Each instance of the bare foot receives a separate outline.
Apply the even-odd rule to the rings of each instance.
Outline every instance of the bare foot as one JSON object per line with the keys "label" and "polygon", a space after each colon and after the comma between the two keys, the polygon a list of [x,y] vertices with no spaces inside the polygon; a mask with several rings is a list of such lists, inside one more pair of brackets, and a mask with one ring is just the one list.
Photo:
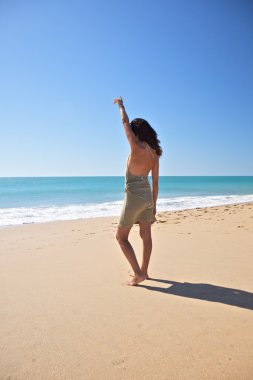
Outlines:
{"label": "bare foot", "polygon": [[[147,275],[149,274],[144,272],[144,274],[146,277],[146,279],[150,279],[149,275]],[[130,273],[129,275],[132,277],[135,277],[135,274]]]}
{"label": "bare foot", "polygon": [[134,286],[143,281],[146,279],[146,275],[145,274],[142,274],[138,275],[134,275],[132,280],[127,282],[127,285]]}

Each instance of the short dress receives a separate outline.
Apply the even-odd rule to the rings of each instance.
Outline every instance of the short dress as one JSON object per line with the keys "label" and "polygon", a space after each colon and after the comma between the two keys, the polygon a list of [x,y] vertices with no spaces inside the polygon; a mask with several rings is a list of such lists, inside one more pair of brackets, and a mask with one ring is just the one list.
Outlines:
{"label": "short dress", "polygon": [[148,175],[141,176],[132,174],[128,168],[128,162],[130,154],[127,161],[125,179],[125,186],[124,190],[125,194],[123,204],[118,225],[120,227],[131,227],[135,224],[139,224],[139,222],[146,222],[150,221],[152,225],[157,220],[153,212],[154,203],[150,184],[148,179]]}

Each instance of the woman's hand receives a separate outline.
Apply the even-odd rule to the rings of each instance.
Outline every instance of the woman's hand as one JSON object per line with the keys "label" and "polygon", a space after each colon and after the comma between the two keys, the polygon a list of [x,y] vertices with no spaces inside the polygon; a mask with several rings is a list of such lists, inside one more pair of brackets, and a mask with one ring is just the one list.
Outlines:
{"label": "woman's hand", "polygon": [[154,205],[153,210],[153,214],[155,217],[156,213],[156,205]]}
{"label": "woman's hand", "polygon": [[115,98],[113,102],[115,104],[116,102],[119,106],[123,106],[123,100],[121,96],[119,98]]}

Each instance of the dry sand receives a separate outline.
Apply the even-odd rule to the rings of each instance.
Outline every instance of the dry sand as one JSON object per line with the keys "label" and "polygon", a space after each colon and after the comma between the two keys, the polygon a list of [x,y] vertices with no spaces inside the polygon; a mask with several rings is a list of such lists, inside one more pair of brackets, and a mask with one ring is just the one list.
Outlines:
{"label": "dry sand", "polygon": [[[158,221],[152,226],[153,246],[149,272],[152,279],[133,287],[122,285],[129,278],[129,266],[115,238],[118,217],[101,218],[27,225],[0,229],[0,286],[1,290],[0,331],[0,379],[12,380],[85,379],[151,379],[177,380],[186,379],[236,379],[253,380],[253,204],[249,203],[176,212],[157,213]],[[141,242],[136,224],[130,232],[130,240],[140,259],[141,255]]]}

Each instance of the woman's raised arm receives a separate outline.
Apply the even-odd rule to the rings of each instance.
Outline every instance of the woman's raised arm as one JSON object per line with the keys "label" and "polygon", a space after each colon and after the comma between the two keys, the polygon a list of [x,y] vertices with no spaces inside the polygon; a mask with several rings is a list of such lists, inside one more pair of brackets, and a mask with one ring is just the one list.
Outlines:
{"label": "woman's raised arm", "polygon": [[120,95],[120,98],[114,99],[114,103],[117,103],[119,106],[120,110],[120,114],[123,125],[126,135],[127,138],[131,147],[131,148],[135,148],[137,146],[138,142],[137,143],[137,138],[133,132],[131,128],[129,123],[129,119],[124,107],[122,98]]}

